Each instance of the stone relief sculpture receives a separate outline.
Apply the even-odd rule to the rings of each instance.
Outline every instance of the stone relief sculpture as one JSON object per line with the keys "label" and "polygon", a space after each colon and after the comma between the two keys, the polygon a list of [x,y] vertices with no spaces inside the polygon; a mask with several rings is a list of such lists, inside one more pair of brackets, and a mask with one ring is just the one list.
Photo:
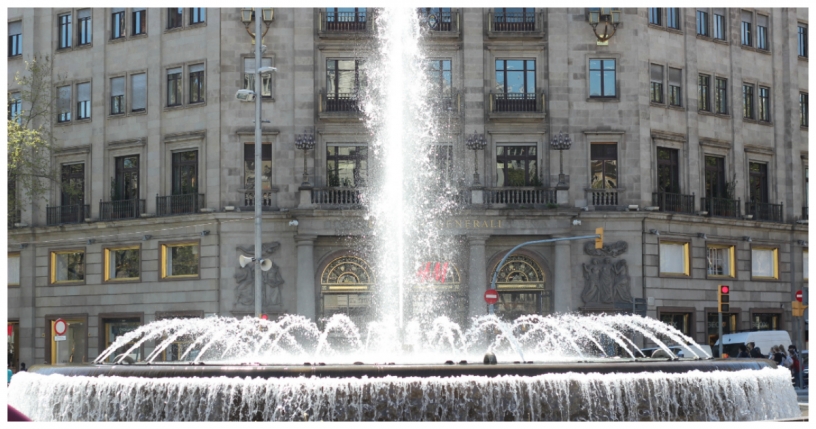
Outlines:
{"label": "stone relief sculpture", "polygon": [[601,249],[595,249],[594,242],[587,242],[584,246],[584,252],[588,255],[597,257],[591,259],[589,263],[582,264],[585,283],[581,296],[582,300],[585,304],[592,304],[602,306],[612,306],[614,302],[633,302],[630,290],[630,280],[626,260],[622,259],[616,261],[611,259],[626,252],[628,245],[623,240],[605,246]]}
{"label": "stone relief sculpture", "polygon": [[[272,268],[268,271],[262,272],[262,308],[265,312],[273,307],[278,307],[282,305],[281,294],[281,287],[284,283],[279,267],[273,261]],[[237,283],[235,289],[235,307],[254,307],[255,302],[254,283],[254,264],[249,264],[242,268],[240,266],[234,276]],[[271,258],[272,254],[280,247],[280,242],[273,242],[262,244],[262,258]],[[239,246],[235,249],[240,253],[253,258],[255,250],[254,246]]]}

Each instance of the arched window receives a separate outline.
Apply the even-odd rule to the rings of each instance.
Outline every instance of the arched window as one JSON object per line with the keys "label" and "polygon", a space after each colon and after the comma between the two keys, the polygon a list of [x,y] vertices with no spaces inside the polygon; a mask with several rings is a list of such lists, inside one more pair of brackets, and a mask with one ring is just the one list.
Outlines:
{"label": "arched window", "polygon": [[547,284],[545,274],[539,265],[529,257],[521,255],[510,255],[500,269],[497,277],[496,286],[499,293],[499,301],[496,305],[496,313],[503,318],[511,320],[526,314],[548,314],[552,312],[552,290]]}
{"label": "arched window", "polygon": [[461,325],[465,322],[467,306],[466,291],[462,284],[459,270],[453,262],[436,260],[421,262],[416,272],[415,281],[411,293],[407,295],[410,315],[428,322],[440,316],[446,316],[455,322]]}
{"label": "arched window", "polygon": [[374,282],[369,265],[365,260],[356,256],[341,256],[331,261],[325,268],[320,276],[321,296],[320,318],[327,318],[339,313],[348,315],[360,329],[364,327],[369,317],[370,292]]}

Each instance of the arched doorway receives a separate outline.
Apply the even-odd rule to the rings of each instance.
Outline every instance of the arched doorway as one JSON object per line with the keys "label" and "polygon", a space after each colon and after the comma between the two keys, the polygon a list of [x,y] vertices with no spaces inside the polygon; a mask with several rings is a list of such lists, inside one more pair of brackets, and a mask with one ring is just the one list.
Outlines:
{"label": "arched doorway", "polygon": [[320,276],[320,293],[319,318],[328,318],[335,314],[346,314],[359,328],[363,328],[373,315],[370,310],[371,293],[374,282],[369,265],[365,260],[357,256],[346,255],[335,258],[327,264]]}
{"label": "arched doorway", "polygon": [[460,273],[455,263],[447,261],[426,261],[419,264],[414,284],[408,297],[410,315],[426,321],[432,320],[439,316],[445,316],[462,326],[467,316],[466,291],[462,282]]}
{"label": "arched doorway", "polygon": [[496,314],[507,320],[511,320],[526,314],[539,314],[544,315],[552,313],[553,303],[552,289],[547,284],[546,275],[538,263],[528,256],[520,254],[512,254],[505,262],[499,271],[496,282],[496,287],[499,294],[499,300],[495,308]]}

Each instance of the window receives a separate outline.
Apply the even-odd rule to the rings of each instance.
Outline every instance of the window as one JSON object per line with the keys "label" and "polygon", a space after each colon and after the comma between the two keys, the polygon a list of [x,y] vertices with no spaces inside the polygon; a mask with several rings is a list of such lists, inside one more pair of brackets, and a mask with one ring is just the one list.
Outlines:
{"label": "window", "polygon": [[344,31],[365,30],[367,18],[367,8],[326,8],[326,12],[327,30],[332,31]]}
{"label": "window", "polygon": [[735,246],[725,245],[706,245],[707,259],[707,275],[710,277],[722,277],[735,278],[736,274],[735,261]]}
{"label": "window", "polygon": [[650,83],[650,101],[654,103],[663,103],[663,71],[664,69],[662,65],[651,64],[650,75],[651,82]]}
{"label": "window", "polygon": [[91,103],[90,92],[91,88],[90,83],[82,83],[77,85],[77,120],[90,119],[91,117]]}
{"label": "window", "polygon": [[[255,57],[244,58],[244,82],[243,89],[247,89],[255,92],[255,70],[256,72],[255,63]],[[272,91],[271,92],[272,84],[272,73],[261,75],[261,96],[267,98],[271,97]],[[262,67],[272,67],[272,58],[262,58]]]}
{"label": "window", "polygon": [[757,48],[763,50],[768,50],[768,37],[767,33],[768,29],[768,17],[763,15],[757,15],[757,25],[756,29],[757,35]]}
{"label": "window", "polygon": [[[254,189],[255,168],[254,164],[255,158],[255,147],[253,143],[248,143],[244,145],[244,156],[245,170],[244,189]],[[261,180],[263,189],[267,190],[271,189],[270,179],[272,171],[272,152],[270,143],[262,143],[262,175]]]}
{"label": "window", "polygon": [[[66,340],[61,342],[59,347],[54,339],[54,335],[48,335],[50,339],[45,348],[45,356],[50,356],[50,361],[45,362],[48,364],[54,364],[87,363],[87,353],[88,349],[87,342],[88,337],[87,326],[87,317],[81,316],[76,318],[62,317],[65,321],[67,325]],[[53,332],[55,319],[51,319],[48,332]]]}
{"label": "window", "polygon": [[538,175],[536,146],[497,146],[497,178],[496,187],[511,187],[536,186],[540,184]]}
{"label": "window", "polygon": [[751,260],[752,278],[759,279],[778,279],[778,248],[773,248],[755,247],[751,249]]}
{"label": "window", "polygon": [[593,143],[591,147],[591,187],[594,189],[613,189],[617,188],[618,167],[617,164],[617,143]]}
{"label": "window", "polygon": [[197,278],[199,274],[199,246],[198,242],[188,242],[184,243],[161,244],[161,279],[178,278]]}
{"label": "window", "polygon": [[496,103],[495,110],[500,111],[535,111],[535,100],[536,86],[535,79],[536,75],[535,60],[496,60],[496,89],[499,94],[496,98]]}
{"label": "window", "polygon": [[132,8],[132,35],[141,35],[146,33],[146,12],[145,8]]}
{"label": "window", "polygon": [[131,200],[139,199],[139,155],[131,155],[115,158],[115,177],[112,190],[111,195],[113,201]]}
{"label": "window", "polygon": [[71,107],[72,89],[70,85],[57,88],[57,123],[63,123],[71,120]]}
{"label": "window", "polygon": [[707,11],[698,9],[696,13],[697,19],[697,34],[704,36],[709,36],[709,32],[708,13]]}
{"label": "window", "polygon": [[[20,286],[20,253],[8,253],[8,264],[7,285],[12,286]],[[807,261],[806,257],[804,261]]]}
{"label": "window", "polygon": [[658,191],[661,192],[680,194],[678,150],[660,147],[657,147],[657,171]]}
{"label": "window", "polygon": [[[63,207],[67,206],[84,205],[85,177],[84,163],[76,163],[74,164],[63,164],[61,168],[61,184],[60,188],[61,204]],[[75,223],[71,222],[63,221],[62,223]],[[76,215],[76,213],[68,213],[71,214]],[[67,221],[68,216],[65,216]],[[62,211],[69,212],[69,210]]]}
{"label": "window", "polygon": [[715,112],[719,114],[728,114],[727,91],[727,79],[719,77],[715,79],[716,84],[715,93]]}
{"label": "window", "polygon": [[118,39],[124,37],[126,33],[125,26],[125,8],[111,8],[111,39]]}
{"label": "window", "polygon": [[661,241],[659,244],[660,275],[672,275],[689,276],[690,272],[689,259],[689,242],[677,242]]}
{"label": "window", "polygon": [[85,278],[85,265],[84,260],[85,252],[82,250],[66,250],[62,251],[51,251],[51,273],[50,275],[52,284],[74,282],[82,282]]}
{"label": "window", "polygon": [[110,114],[113,115],[123,114],[125,110],[124,98],[125,84],[125,77],[117,77],[110,80],[111,87]]}
{"label": "window", "polygon": [[352,111],[358,109],[357,100],[358,94],[365,85],[365,80],[362,60],[347,59],[343,60],[338,59],[336,60],[327,60],[327,110],[332,111]]}
{"label": "window", "polygon": [[172,154],[172,195],[178,195],[195,194],[198,192],[197,183],[197,173],[198,165],[197,150],[191,150],[193,151],[176,152]]}
{"label": "window", "polygon": [[206,20],[206,8],[191,8],[190,11],[191,16],[190,17],[190,24],[195,24],[204,23]]}
{"label": "window", "polygon": [[589,64],[590,90],[590,97],[616,97],[616,69],[615,64],[616,60],[612,59],[590,59]]}
{"label": "window", "polygon": [[182,104],[182,67],[167,69],[167,106],[178,106]]}
{"label": "window", "polygon": [[698,75],[698,110],[711,112],[710,97],[710,76],[706,75]]}
{"label": "window", "polygon": [[741,16],[741,44],[745,46],[752,46],[752,12],[742,11]]}
{"label": "window", "polygon": [[780,323],[780,313],[751,313],[751,329],[756,331],[773,330],[779,330],[781,326]]}
{"label": "window", "polygon": [[[104,332],[104,349],[109,347],[120,337],[139,328],[142,324],[141,320],[138,316],[133,318],[105,318],[101,321]],[[107,357],[106,362],[112,363],[119,353],[125,353],[136,344],[136,339],[123,346],[116,352]],[[137,361],[141,360],[143,347],[138,347],[130,352],[128,356]]]}
{"label": "window", "polygon": [[798,24],[798,56],[803,57],[808,57],[808,30],[807,26],[803,24]]}
{"label": "window", "polygon": [[[668,313],[660,312],[660,321],[678,330],[688,336],[693,336],[691,320],[692,313]],[[698,350],[694,349],[695,353]]]}
{"label": "window", "polygon": [[799,96],[800,112],[800,126],[804,127],[808,127],[809,121],[808,117],[809,113],[809,108],[808,106],[809,102],[808,97],[808,93],[800,92]]}
{"label": "window", "polygon": [[[715,311],[713,312],[707,312],[707,325],[708,343],[712,348],[712,350],[716,350],[715,344],[719,337],[719,330],[720,326],[718,321],[719,317],[719,313]],[[722,330],[723,334],[731,333],[736,331],[738,327],[738,313],[722,313]]]}
{"label": "window", "polygon": [[669,68],[669,104],[673,106],[682,106],[682,69]]}
{"label": "window", "polygon": [[190,104],[205,102],[204,64],[197,64],[189,66]]}
{"label": "window", "polygon": [[131,83],[130,87],[131,95],[130,99],[131,101],[131,112],[137,112],[144,111],[146,108],[146,100],[147,96],[146,89],[146,73],[140,73],[129,76],[131,77]]}
{"label": "window", "polygon": [[497,31],[535,31],[535,8],[494,8],[494,15],[493,28]]}
{"label": "window", "polygon": [[21,55],[22,51],[22,21],[17,21],[8,24],[9,33],[8,52],[8,56],[12,57]]}
{"label": "window", "polygon": [[725,173],[724,158],[712,156],[705,156],[705,198],[726,198]]}
{"label": "window", "polygon": [[663,9],[659,8],[648,8],[648,14],[649,24],[658,25],[662,25],[661,14]]}
{"label": "window", "polygon": [[725,9],[714,9],[713,14],[713,38],[720,40],[726,40],[726,26]]}
{"label": "window", "polygon": [[69,14],[59,15],[58,20],[58,49],[64,49],[72,47],[72,17],[70,13]]}
{"label": "window", "polygon": [[78,46],[87,45],[92,42],[92,32],[91,9],[82,9],[77,12],[78,30]]}
{"label": "window", "polygon": [[418,13],[420,25],[427,26],[428,29],[436,31],[451,31],[451,8],[418,8]]}
{"label": "window", "polygon": [[667,14],[667,27],[679,30],[680,28],[680,24],[681,16],[679,8],[666,8]]}
{"label": "window", "polygon": [[104,281],[110,281],[137,280],[140,278],[140,249],[138,245],[132,246],[112,248],[106,248],[104,251],[104,268],[105,266]]}
{"label": "window", "polygon": [[428,60],[426,64],[426,74],[431,86],[430,96],[436,101],[445,101],[446,107],[450,107],[452,82],[451,65],[451,60],[435,60]]}
{"label": "window", "polygon": [[17,120],[18,124],[22,122],[22,117],[20,116],[22,112],[21,92],[14,92],[9,95],[8,120]]}
{"label": "window", "polygon": [[182,26],[182,22],[183,8],[168,8],[167,11],[168,20],[167,23],[167,29],[179,28]]}
{"label": "window", "polygon": [[367,178],[367,146],[327,146],[327,165],[328,185],[332,187],[350,187],[365,186]]}
{"label": "window", "polygon": [[[808,281],[809,277],[809,252],[807,248],[803,249],[803,279],[804,281]],[[11,282],[8,283],[11,284]],[[10,270],[11,272],[11,267]]]}
{"label": "window", "polygon": [[545,273],[535,261],[527,257],[519,255],[514,255],[509,257],[502,267],[498,270],[496,286],[499,296],[495,306],[497,315],[508,320],[513,320],[524,315],[533,314],[540,314],[545,315],[553,312],[553,300],[552,287],[548,283]]}
{"label": "window", "polygon": [[758,120],[765,122],[771,122],[770,103],[770,89],[766,87],[759,87],[759,105]]}
{"label": "window", "polygon": [[754,119],[754,85],[745,85],[745,83],[742,87],[743,97],[743,117],[747,119]]}
{"label": "window", "polygon": [[768,202],[768,183],[767,164],[754,162],[749,162],[749,202],[766,203]]}

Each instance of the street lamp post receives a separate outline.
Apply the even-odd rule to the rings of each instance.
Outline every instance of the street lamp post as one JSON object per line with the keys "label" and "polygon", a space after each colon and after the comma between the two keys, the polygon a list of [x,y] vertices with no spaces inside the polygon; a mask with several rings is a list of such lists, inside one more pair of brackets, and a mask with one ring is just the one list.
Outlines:
{"label": "street lamp post", "polygon": [[553,138],[550,144],[553,149],[559,151],[560,156],[559,175],[559,179],[556,188],[567,188],[567,185],[565,175],[563,173],[563,151],[570,149],[572,142],[571,138],[567,135],[563,134],[563,132],[559,132],[559,134]]}
{"label": "street lamp post", "polygon": [[314,148],[315,142],[314,133],[304,130],[304,134],[300,134],[296,135],[295,142],[296,148],[303,151],[304,155],[304,160],[303,183],[300,185],[303,187],[308,187],[312,185],[308,181],[307,169],[306,152]]}
{"label": "street lamp post", "polygon": [[465,144],[467,148],[474,151],[474,168],[475,168],[473,184],[475,186],[480,186],[480,182],[479,178],[478,169],[477,151],[482,150],[486,147],[487,143],[484,134],[479,134],[474,131],[474,134],[468,136],[466,140]]}

